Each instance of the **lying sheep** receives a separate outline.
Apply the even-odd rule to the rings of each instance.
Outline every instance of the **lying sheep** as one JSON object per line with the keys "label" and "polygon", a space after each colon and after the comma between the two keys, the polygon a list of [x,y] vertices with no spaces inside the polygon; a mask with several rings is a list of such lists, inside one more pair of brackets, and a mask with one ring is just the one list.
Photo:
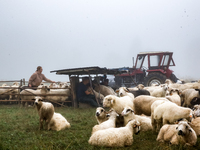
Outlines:
{"label": "lying sheep", "polygon": [[169,92],[169,96],[166,96],[167,99],[172,102],[178,105],[179,106],[181,106],[181,97],[179,96],[181,93],[182,92],[178,89],[172,88]]}
{"label": "lying sheep", "polygon": [[169,125],[167,124],[162,127],[157,137],[157,141],[162,142],[167,141],[171,143],[172,144],[177,144],[175,145],[182,144],[190,146],[194,146],[195,145],[197,141],[197,137],[195,132],[186,121],[181,121],[177,124],[179,125]]}
{"label": "lying sheep", "polygon": [[53,116],[54,112],[54,107],[51,103],[47,102],[42,102],[42,98],[38,96],[36,96],[34,100],[35,100],[35,104],[37,107],[38,113],[40,118],[39,121],[40,119],[39,123],[40,125],[39,129],[43,129],[43,121],[45,121],[45,126],[47,130],[48,125],[50,122]]}
{"label": "lying sheep", "polygon": [[[188,120],[189,121],[191,121],[192,117],[192,110],[189,108],[185,108],[177,105],[171,102],[166,102],[162,104],[161,104],[155,108],[154,113],[154,119],[158,122],[159,122],[160,125],[158,125],[159,127],[166,124],[172,124],[176,121],[182,118],[184,118]],[[163,121],[160,121],[161,120]]]}
{"label": "lying sheep", "polygon": [[103,130],[100,130],[94,133],[90,138],[88,142],[91,145],[99,146],[112,147],[120,147],[129,146],[133,144],[133,133],[138,134],[140,130],[140,126],[139,122],[135,120],[131,120],[125,127],[115,128],[111,128]]}
{"label": "lying sheep", "polygon": [[48,125],[48,130],[54,130],[58,131],[63,130],[67,128],[70,128],[71,127],[69,122],[67,121],[65,117],[64,117],[59,113],[54,113],[53,116]]}
{"label": "lying sheep", "polygon": [[156,88],[151,94],[151,96],[158,97],[165,97],[166,95],[166,91],[167,93],[168,86],[164,84],[165,85],[161,85],[161,88]]}
{"label": "lying sheep", "polygon": [[104,108],[100,107],[96,108],[96,111],[95,116],[98,123],[99,124],[100,124],[105,121],[108,120],[107,113]]}
{"label": "lying sheep", "polygon": [[105,121],[98,125],[95,125],[92,130],[92,134],[94,134],[96,131],[110,128],[115,128],[116,126],[116,119],[118,115],[112,108],[108,113],[109,115],[109,119],[106,121]]}
{"label": "lying sheep", "polygon": [[119,114],[121,114],[122,110],[123,112],[124,107],[129,106],[133,109],[133,104],[132,100],[129,96],[119,97],[118,97],[114,95],[109,95],[105,97],[103,101],[103,105],[104,107],[108,107],[112,108]]}
{"label": "lying sheep", "polygon": [[123,111],[122,112],[122,116],[124,116],[124,125],[125,125],[131,120],[137,120],[141,125],[141,131],[145,131],[152,130],[151,119],[148,117],[143,116],[135,115],[133,110],[129,107],[125,107]]}

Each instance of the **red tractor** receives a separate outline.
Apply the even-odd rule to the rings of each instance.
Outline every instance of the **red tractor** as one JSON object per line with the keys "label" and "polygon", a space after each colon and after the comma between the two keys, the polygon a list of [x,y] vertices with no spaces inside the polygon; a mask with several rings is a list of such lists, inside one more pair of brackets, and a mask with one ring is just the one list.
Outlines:
{"label": "red tractor", "polygon": [[174,75],[172,70],[169,69],[169,66],[175,66],[175,64],[173,58],[172,59],[173,52],[142,52],[137,55],[135,66],[133,66],[133,68],[126,67],[122,68],[117,68],[121,71],[127,71],[127,73],[120,74],[115,76],[115,83],[119,86],[124,86],[128,87],[135,86],[139,84],[142,84],[146,86],[150,86],[152,84],[162,84],[164,83],[166,79],[170,79],[174,82],[177,82],[178,78]]}

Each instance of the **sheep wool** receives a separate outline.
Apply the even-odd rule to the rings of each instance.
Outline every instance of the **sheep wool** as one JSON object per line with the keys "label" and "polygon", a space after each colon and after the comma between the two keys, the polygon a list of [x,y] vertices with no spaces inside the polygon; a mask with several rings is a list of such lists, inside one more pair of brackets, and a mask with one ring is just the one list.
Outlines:
{"label": "sheep wool", "polygon": [[112,147],[120,147],[129,146],[133,144],[133,133],[138,134],[140,130],[140,125],[138,121],[134,120],[131,120],[125,127],[115,128],[111,128],[103,130],[100,130],[94,133],[90,138],[88,142],[91,145],[99,146]]}

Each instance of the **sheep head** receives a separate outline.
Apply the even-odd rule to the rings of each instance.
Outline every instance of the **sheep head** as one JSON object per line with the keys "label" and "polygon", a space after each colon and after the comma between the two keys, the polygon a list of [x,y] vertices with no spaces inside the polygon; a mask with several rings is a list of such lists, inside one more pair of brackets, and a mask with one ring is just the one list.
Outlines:
{"label": "sheep head", "polygon": [[119,96],[121,97],[125,96],[127,92],[131,92],[127,89],[129,88],[124,87],[120,87],[119,90]]}
{"label": "sheep head", "polygon": [[188,135],[191,131],[192,133],[192,130],[189,124],[185,121],[181,121],[177,124],[179,125],[176,127],[177,134],[180,136],[183,136]]}
{"label": "sheep head", "polygon": [[131,107],[125,107],[121,114],[123,115],[121,116],[127,116],[129,114],[134,113],[134,109],[133,111]]}
{"label": "sheep head", "polygon": [[109,95],[105,97],[104,96],[103,105],[105,107],[110,107],[115,103],[115,99],[113,95]]}
{"label": "sheep head", "polygon": [[140,125],[142,124],[138,123],[140,122],[134,119],[132,120],[130,120],[126,126],[130,126],[134,129],[134,133],[137,134],[140,132],[140,127],[141,129]]}
{"label": "sheep head", "polygon": [[104,118],[106,116],[106,112],[104,108],[100,107],[99,106],[96,110],[96,114],[95,115],[99,118]]}

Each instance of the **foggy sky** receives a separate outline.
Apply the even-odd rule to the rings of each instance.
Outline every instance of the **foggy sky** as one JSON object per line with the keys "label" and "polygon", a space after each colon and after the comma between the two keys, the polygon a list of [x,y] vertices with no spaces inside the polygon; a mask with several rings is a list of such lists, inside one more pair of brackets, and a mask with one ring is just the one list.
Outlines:
{"label": "foggy sky", "polygon": [[56,81],[68,81],[68,76],[49,73],[53,70],[95,66],[111,68],[122,67],[132,67],[132,57],[136,57],[139,52],[154,51],[169,51],[174,52],[173,56],[176,66],[171,68],[176,76],[180,78],[187,78],[200,79],[199,59],[200,49],[200,0],[170,0],[166,1],[162,0],[90,0],[27,0],[0,0],[0,44],[1,60],[0,67],[1,71],[0,80],[18,80],[24,78],[28,80],[29,78],[39,65],[43,67],[43,72],[47,78]]}

